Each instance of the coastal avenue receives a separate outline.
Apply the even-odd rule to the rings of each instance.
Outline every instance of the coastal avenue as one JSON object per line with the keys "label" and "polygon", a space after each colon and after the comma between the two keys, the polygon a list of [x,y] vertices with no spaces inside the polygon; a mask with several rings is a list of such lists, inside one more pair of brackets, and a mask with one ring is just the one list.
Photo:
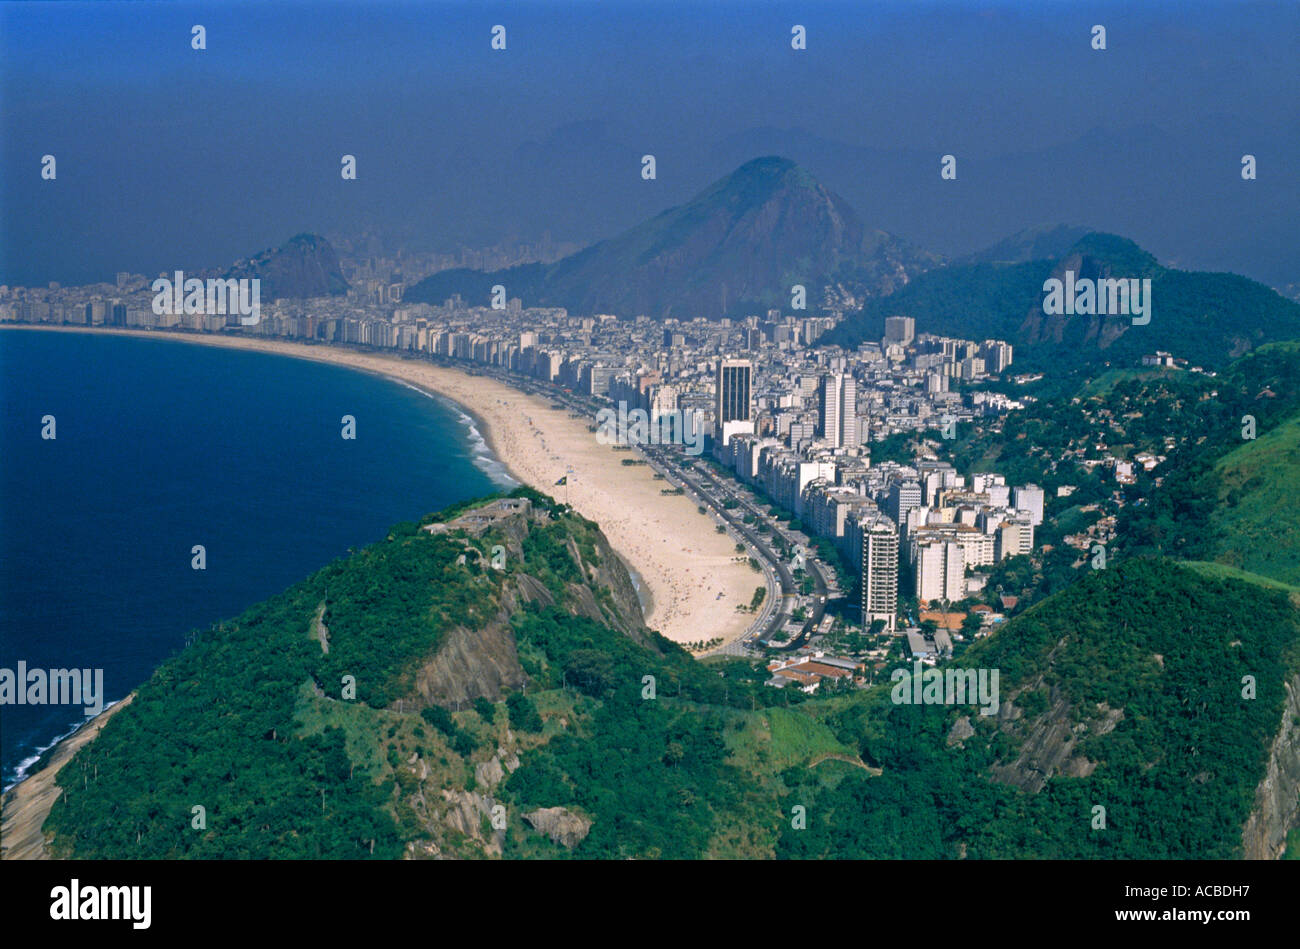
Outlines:
{"label": "coastal avenue", "polygon": [[[795,578],[776,550],[756,531],[752,529],[723,506],[723,500],[730,498],[756,519],[767,518],[746,495],[739,483],[733,486],[724,482],[706,467],[689,470],[711,483],[712,491],[706,491],[700,481],[693,480],[676,454],[664,446],[640,445],[638,449],[666,473],[688,489],[737,535],[741,536],[756,553],[772,567],[780,585],[780,605],[772,609],[771,618],[761,633],[751,630],[736,641],[750,647],[758,639],[769,641],[783,627],[790,613],[788,607],[799,600],[801,594]],[[595,400],[586,400],[568,390],[494,368],[486,371],[479,364],[469,371],[457,360],[437,356],[433,361],[453,366],[472,375],[489,375],[523,392],[553,399],[587,419],[599,405]],[[794,650],[805,644],[824,618],[829,588],[820,562],[809,550],[804,567],[814,583],[814,594],[811,599],[809,618],[789,643],[772,647],[784,651]],[[774,536],[789,546],[807,546],[774,525],[771,529]]]}
{"label": "coastal avenue", "polygon": [[[725,482],[706,466],[690,469],[711,481],[717,493],[716,497],[705,493],[699,485],[690,483],[685,467],[678,463],[676,455],[659,447],[653,456],[672,469],[679,480],[694,487],[696,495],[707,503],[732,527],[750,541],[751,545],[771,563],[778,572],[782,588],[782,598],[785,604],[798,601],[800,594],[799,587],[792,574],[774,549],[763,543],[759,534],[731,516],[730,511],[722,506],[722,500],[729,497],[737,502],[757,519],[767,517],[749,499],[739,485],[733,486]],[[820,562],[809,554],[804,564],[814,583],[814,597],[811,602],[812,611],[808,620],[790,643],[773,648],[792,650],[799,648],[819,625],[824,615],[828,589]],[[773,523],[772,534],[790,546],[808,546],[795,538],[781,531]],[[763,638],[768,639],[783,625],[782,616],[785,612],[783,604],[782,610],[775,616]],[[651,446],[643,446],[643,452],[651,456]]]}

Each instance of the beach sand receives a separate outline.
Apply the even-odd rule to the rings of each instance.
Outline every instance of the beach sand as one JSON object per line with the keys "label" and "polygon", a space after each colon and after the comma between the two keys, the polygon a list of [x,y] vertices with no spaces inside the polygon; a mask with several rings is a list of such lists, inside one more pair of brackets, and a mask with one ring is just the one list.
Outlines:
{"label": "beach sand", "polygon": [[49,859],[45,838],[40,830],[62,790],[55,783],[58,772],[82,747],[95,737],[111,717],[135,698],[132,693],[106,710],[54,747],[43,767],[5,793],[3,801],[3,816],[0,820],[0,859],[10,860],[29,859]]}
{"label": "beach sand", "polygon": [[[734,540],[715,531],[712,517],[698,513],[696,502],[688,496],[661,495],[668,483],[654,479],[649,465],[623,466],[620,461],[641,455],[599,444],[589,426],[595,421],[573,417],[567,409],[552,409],[548,398],[528,395],[495,379],[392,355],[266,339],[114,329],[40,326],[14,328],[119,334],[291,356],[373,372],[435,392],[461,405],[480,422],[480,431],[490,448],[515,479],[572,506],[581,515],[596,522],[649,594],[647,625],[680,644],[719,638],[726,644],[744,634],[755,616],[735,610],[738,605],[748,605],[756,588],[765,580],[734,553]],[[365,438],[365,418],[357,418],[358,438]],[[554,483],[567,474],[567,489]]]}

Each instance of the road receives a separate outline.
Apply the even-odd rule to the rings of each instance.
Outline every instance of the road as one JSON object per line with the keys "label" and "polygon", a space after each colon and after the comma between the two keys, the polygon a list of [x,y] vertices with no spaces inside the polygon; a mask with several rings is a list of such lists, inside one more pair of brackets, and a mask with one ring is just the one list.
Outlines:
{"label": "road", "polygon": [[[780,603],[774,605],[770,619],[761,633],[752,630],[743,638],[747,644],[757,638],[771,642],[774,635],[781,630],[801,594],[791,570],[764,536],[742,521],[745,513],[770,523],[772,535],[784,542],[787,547],[801,546],[805,547],[805,570],[814,583],[810,614],[797,635],[784,645],[773,645],[778,650],[791,651],[804,645],[823,620],[828,592],[823,565],[812,555],[806,543],[780,530],[775,521],[757,507],[739,481],[723,481],[706,463],[696,464],[678,447],[647,444],[635,446],[665,475],[688,489],[774,570],[780,587]],[[553,400],[585,418],[594,420],[595,412],[603,406],[597,400],[583,397],[561,387],[492,367],[449,359],[436,359],[463,369],[472,365],[472,374],[489,375],[519,390]],[[730,510],[723,505],[726,500],[735,501],[737,508]],[[732,514],[737,509],[744,512],[738,517]]]}

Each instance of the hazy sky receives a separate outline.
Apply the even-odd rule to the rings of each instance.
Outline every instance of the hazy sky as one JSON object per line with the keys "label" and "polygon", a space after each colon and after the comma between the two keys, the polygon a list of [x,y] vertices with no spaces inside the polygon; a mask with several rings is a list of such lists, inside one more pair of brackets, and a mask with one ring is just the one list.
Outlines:
{"label": "hazy sky", "polygon": [[[5,3],[0,12],[0,283],[89,282],[123,269],[142,272],[222,266],[300,233],[378,231],[394,246],[482,246],[512,235],[589,243],[683,201],[749,158],[778,153],[798,161],[847,199],[867,223],[944,254],[972,251],[1026,226],[1073,222],[1130,236],[1168,264],[1240,272],[1279,285],[1300,280],[1300,108],[1300,3],[620,3],[285,3]],[[1242,182],[1239,163],[1246,152],[1258,156],[1259,181]],[[958,181],[940,180],[940,155],[957,155]],[[340,179],[341,155],[357,156],[358,180]],[[1107,26],[1107,50],[1090,49],[1091,25]],[[640,179],[640,156],[657,158],[658,180]],[[807,50],[791,50],[792,25],[807,27]],[[56,156],[58,179],[41,180],[41,157]],[[506,26],[507,50],[489,48],[494,24]],[[194,23],[207,29],[206,51],[189,46]]]}

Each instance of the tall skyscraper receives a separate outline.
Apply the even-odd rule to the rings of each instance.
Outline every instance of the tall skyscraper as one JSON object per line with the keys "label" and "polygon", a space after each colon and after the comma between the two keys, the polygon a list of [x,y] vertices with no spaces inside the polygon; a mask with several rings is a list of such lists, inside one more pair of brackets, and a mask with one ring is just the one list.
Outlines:
{"label": "tall skyscraper", "polygon": [[820,436],[834,447],[840,447],[840,388],[842,377],[836,374],[830,374],[821,377],[820,396],[821,403],[820,416]]}
{"label": "tall skyscraper", "polygon": [[884,621],[886,631],[893,633],[896,627],[899,541],[897,529],[889,519],[878,514],[862,521],[861,592],[862,621],[865,627],[877,620]]}
{"label": "tall skyscraper", "polygon": [[717,375],[716,395],[717,401],[716,412],[719,429],[733,421],[752,421],[752,363],[748,360],[727,359],[720,362]]}
{"label": "tall skyscraper", "polygon": [[850,373],[834,373],[821,377],[821,401],[820,420],[821,436],[834,447],[855,448],[860,443],[856,407],[856,381]]}

